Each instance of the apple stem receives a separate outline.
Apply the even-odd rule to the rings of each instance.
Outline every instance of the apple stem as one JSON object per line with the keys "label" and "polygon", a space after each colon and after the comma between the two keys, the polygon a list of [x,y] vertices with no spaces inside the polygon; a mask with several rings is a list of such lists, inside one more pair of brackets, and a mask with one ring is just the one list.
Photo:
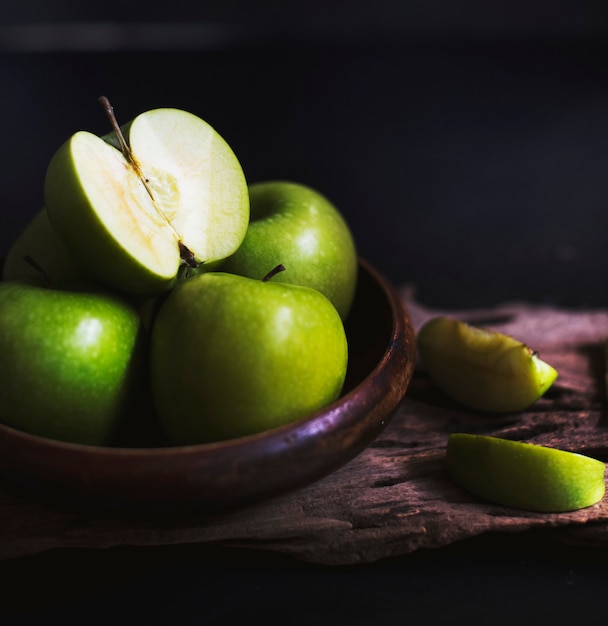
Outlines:
{"label": "apple stem", "polygon": [[136,171],[137,175],[145,182],[145,178],[138,163],[134,157],[130,148],[121,130],[115,115],[113,107],[106,96],[100,96],[99,101],[104,109],[112,127],[117,137],[123,156]]}
{"label": "apple stem", "polygon": [[51,288],[53,287],[53,283],[49,275],[39,263],[35,261],[35,259],[29,255],[24,255],[23,260],[31,266],[36,272],[40,274],[46,283],[47,287]]}
{"label": "apple stem", "polygon": [[270,271],[262,280],[262,282],[267,282],[279,273],[286,270],[285,266],[281,264],[279,264]]}

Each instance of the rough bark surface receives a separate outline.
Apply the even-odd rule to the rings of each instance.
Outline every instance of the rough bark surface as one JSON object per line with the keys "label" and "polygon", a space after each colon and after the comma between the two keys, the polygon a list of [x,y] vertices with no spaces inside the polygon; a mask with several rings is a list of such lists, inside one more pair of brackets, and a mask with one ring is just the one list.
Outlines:
{"label": "rough bark surface", "polygon": [[510,533],[536,529],[558,540],[596,545],[608,545],[608,498],[591,508],[564,514],[537,514],[483,502],[454,485],[444,472],[443,462],[448,434],[456,430],[490,434],[577,451],[608,461],[608,430],[606,420],[605,338],[608,334],[608,311],[570,311],[513,303],[485,311],[436,311],[418,305],[405,288],[402,292],[416,329],[428,318],[441,312],[511,334],[534,348],[559,371],[559,378],[547,394],[526,412],[491,418],[459,407],[434,388],[422,369],[418,366],[405,399],[381,436],[354,460],[326,478],[289,495],[234,512],[217,515],[192,514],[177,516],[117,516],[63,509],[51,503],[43,503],[5,486],[0,489],[0,558],[12,558],[55,548],[76,547],[99,548],[118,545],[218,544],[278,551],[309,562],[337,565],[366,563],[427,548],[435,548],[490,531]]}

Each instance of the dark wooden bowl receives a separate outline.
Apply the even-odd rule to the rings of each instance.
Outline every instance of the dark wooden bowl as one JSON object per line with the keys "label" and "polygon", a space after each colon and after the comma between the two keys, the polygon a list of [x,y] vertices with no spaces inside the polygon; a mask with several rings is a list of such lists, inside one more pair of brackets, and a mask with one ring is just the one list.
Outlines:
{"label": "dark wooden bowl", "polygon": [[109,448],[70,444],[33,436],[0,424],[0,473],[7,483],[48,502],[115,510],[143,511],[184,510],[215,511],[237,508],[297,489],[323,477],[355,457],[384,429],[405,394],[413,372],[415,356],[415,337],[409,316],[393,287],[365,261],[361,260],[356,298],[346,325],[350,353],[347,379],[342,397],[328,407],[302,420],[264,433],[219,443],[177,447]]}

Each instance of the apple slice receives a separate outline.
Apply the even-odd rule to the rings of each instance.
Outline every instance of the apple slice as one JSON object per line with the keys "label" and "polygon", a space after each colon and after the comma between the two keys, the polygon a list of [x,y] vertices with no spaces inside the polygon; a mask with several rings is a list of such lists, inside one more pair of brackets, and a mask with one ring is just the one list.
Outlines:
{"label": "apple slice", "polygon": [[422,364],[435,384],[447,394],[462,404],[478,410],[499,413],[520,411],[528,407],[544,394],[557,378],[558,373],[552,366],[540,359],[536,353],[523,343],[512,337],[489,329],[474,327],[460,321],[441,316],[431,319],[418,331],[417,342],[418,351]]}
{"label": "apple slice", "polygon": [[448,440],[446,459],[446,469],[454,481],[473,494],[502,505],[538,512],[564,512],[576,510],[596,504],[603,498],[605,491],[605,463],[585,455],[533,444],[490,436],[459,433],[453,433]]}
{"label": "apple slice", "polygon": [[121,131],[106,100],[105,104],[114,128],[114,137],[106,140],[86,131],[78,131],[61,146],[51,159],[45,176],[44,197],[50,220],[70,251],[92,272],[107,284],[130,294],[146,296],[160,293],[174,285],[181,264],[195,265],[221,260],[234,252],[243,240],[249,221],[248,189],[242,168],[231,148],[207,122],[188,112],[169,108],[151,110],[138,116]]}

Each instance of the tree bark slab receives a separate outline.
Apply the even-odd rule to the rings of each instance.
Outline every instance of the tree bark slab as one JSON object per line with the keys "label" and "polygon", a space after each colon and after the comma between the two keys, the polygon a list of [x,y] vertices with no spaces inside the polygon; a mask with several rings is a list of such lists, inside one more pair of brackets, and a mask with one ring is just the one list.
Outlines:
{"label": "tree bark slab", "polygon": [[429,317],[442,313],[508,333],[527,343],[560,372],[557,380],[548,393],[526,412],[494,417],[464,409],[440,394],[419,365],[403,401],[384,432],[354,460],[320,481],[285,496],[236,511],[219,514],[120,515],[69,509],[37,500],[6,485],[0,487],[0,559],[14,558],[59,548],[100,548],[122,545],[145,546],[177,544],[208,544],[245,547],[284,553],[304,561],[332,565],[367,563],[424,549],[432,549],[489,532],[541,531],[558,541],[608,547],[608,497],[593,507],[565,514],[544,514],[522,511],[485,502],[456,486],[444,472],[444,459],[447,437],[454,431],[479,432],[581,452],[608,462],[608,427],[606,416],[605,340],[608,335],[608,310],[576,311],[511,303],[490,310],[434,311],[418,304],[406,288],[401,290],[416,330]]}

